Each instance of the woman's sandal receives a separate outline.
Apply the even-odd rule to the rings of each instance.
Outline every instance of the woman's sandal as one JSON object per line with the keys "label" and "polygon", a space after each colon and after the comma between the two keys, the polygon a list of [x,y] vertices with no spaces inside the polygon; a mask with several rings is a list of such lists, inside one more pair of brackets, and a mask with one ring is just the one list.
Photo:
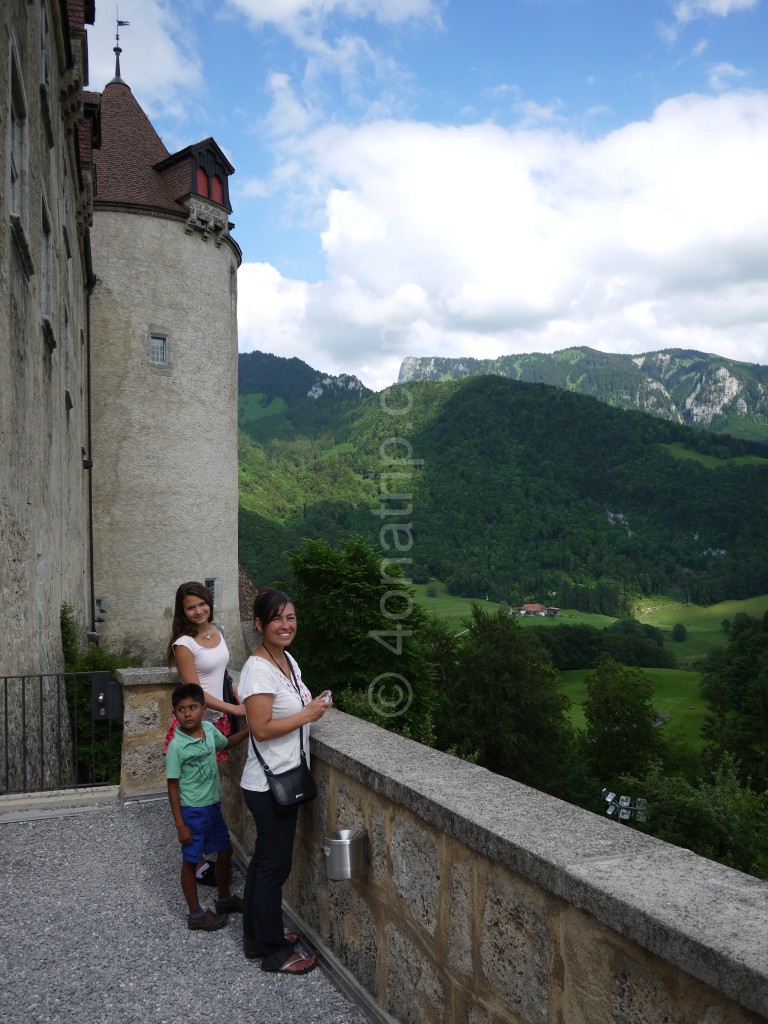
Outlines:
{"label": "woman's sandal", "polygon": [[282,973],[297,975],[305,974],[310,972],[317,966],[318,958],[314,955],[306,957],[302,957],[297,954],[297,959],[293,960],[289,959],[278,970]]}
{"label": "woman's sandal", "polygon": [[314,955],[307,956],[291,950],[286,957],[285,952],[278,952],[269,957],[262,960],[261,969],[267,972],[278,972],[297,975],[308,973],[316,967],[318,962],[318,957]]}

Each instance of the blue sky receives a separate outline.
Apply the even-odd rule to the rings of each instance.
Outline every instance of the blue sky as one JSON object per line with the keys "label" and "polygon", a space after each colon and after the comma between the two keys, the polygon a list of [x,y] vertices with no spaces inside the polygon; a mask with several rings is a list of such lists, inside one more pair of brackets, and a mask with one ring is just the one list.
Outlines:
{"label": "blue sky", "polygon": [[[219,0],[120,0],[122,74],[172,152],[212,134],[237,169],[230,182],[236,237],[244,253],[239,278],[240,349],[295,356],[328,373],[353,373],[376,391],[395,381],[403,356],[489,356],[587,345],[607,351],[638,353],[666,348],[693,348],[751,362],[768,361],[768,0]],[[90,89],[101,89],[114,74],[115,7],[96,0],[96,26],[89,30]]]}

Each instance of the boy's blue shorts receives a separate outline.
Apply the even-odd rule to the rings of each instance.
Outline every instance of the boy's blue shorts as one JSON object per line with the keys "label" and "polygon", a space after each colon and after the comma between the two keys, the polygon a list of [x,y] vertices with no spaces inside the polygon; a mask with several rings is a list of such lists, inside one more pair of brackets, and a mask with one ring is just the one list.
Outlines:
{"label": "boy's blue shorts", "polygon": [[182,855],[184,860],[198,864],[203,858],[204,854],[216,852],[229,848],[231,844],[228,829],[221,810],[221,802],[202,807],[181,807],[182,818],[193,834],[192,842],[188,844],[181,844]]}

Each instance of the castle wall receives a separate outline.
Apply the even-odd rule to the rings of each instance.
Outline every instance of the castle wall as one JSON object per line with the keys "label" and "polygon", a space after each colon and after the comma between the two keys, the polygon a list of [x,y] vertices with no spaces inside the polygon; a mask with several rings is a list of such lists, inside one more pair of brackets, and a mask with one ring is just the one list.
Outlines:
{"label": "castle wall", "polygon": [[[97,282],[92,299],[93,448],[95,579],[98,630],[109,647],[139,657],[145,665],[164,661],[176,588],[183,581],[217,579],[215,618],[224,625],[234,665],[245,658],[238,607],[237,531],[238,526],[236,273],[239,252],[230,239],[190,229],[184,219],[145,209],[96,207],[91,245]],[[150,362],[150,334],[166,338],[166,363]]]}
{"label": "castle wall", "polygon": [[87,470],[87,374],[85,308],[86,264],[84,242],[90,212],[86,194],[80,192],[75,148],[77,123],[82,112],[81,93],[85,35],[74,31],[69,40],[74,63],[68,67],[65,27],[59,2],[45,4],[47,32],[42,31],[42,5],[21,0],[6,0],[0,7],[0,540],[0,598],[11,629],[0,646],[0,675],[52,671],[62,667],[59,619],[62,601],[71,604],[84,629],[88,620],[88,587]]}

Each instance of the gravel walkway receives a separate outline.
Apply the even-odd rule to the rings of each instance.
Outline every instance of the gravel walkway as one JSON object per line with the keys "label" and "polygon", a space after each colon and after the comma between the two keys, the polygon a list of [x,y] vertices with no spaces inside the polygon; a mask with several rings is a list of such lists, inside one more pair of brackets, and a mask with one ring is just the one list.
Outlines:
{"label": "gravel walkway", "polygon": [[[226,928],[212,933],[190,932],[186,926],[186,909],[179,883],[180,853],[166,800],[97,807],[63,816],[0,823],[0,1021],[16,1024],[208,1024],[365,1024],[367,1018],[340,993],[320,968],[301,978],[262,973],[259,961],[246,961],[242,955],[240,915],[232,915]],[[212,905],[214,888],[200,886],[201,905]],[[233,890],[242,894],[243,875],[235,868]]]}

